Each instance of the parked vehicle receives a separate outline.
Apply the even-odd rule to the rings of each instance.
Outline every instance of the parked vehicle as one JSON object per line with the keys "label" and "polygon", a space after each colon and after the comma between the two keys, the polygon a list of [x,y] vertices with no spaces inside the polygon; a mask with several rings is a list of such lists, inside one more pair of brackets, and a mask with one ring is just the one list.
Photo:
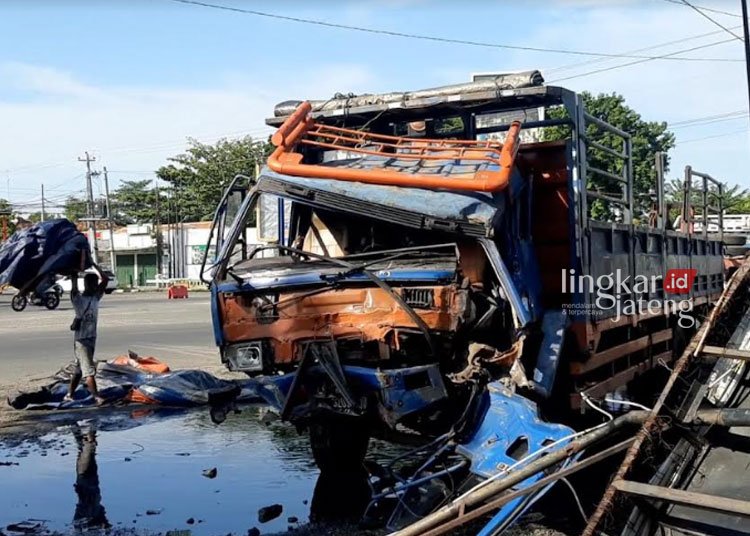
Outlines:
{"label": "parked vehicle", "polygon": [[[108,278],[107,286],[105,292],[106,294],[110,294],[118,288],[118,281],[116,276],[112,271],[104,269],[103,272]],[[70,277],[64,277],[59,280],[59,284],[64,292],[70,292],[72,288],[72,282]],[[86,273],[94,273],[98,276],[96,271],[90,269],[78,274],[78,285],[79,289],[82,289],[84,284],[83,280]]]}
{"label": "parked vehicle", "polygon": [[[639,225],[633,216],[648,211],[634,202],[631,136],[587,113],[579,96],[565,88],[543,86],[536,72],[416,92],[281,103],[268,123],[279,128],[271,139],[276,147],[256,182],[239,175],[227,190],[217,210],[207,251],[217,242],[217,258],[205,261],[202,275],[210,285],[215,339],[228,369],[267,377],[278,393],[281,416],[310,431],[313,453],[322,471],[341,461],[340,452],[363,452],[369,438],[406,428],[431,440],[428,460],[395,491],[376,493],[373,500],[396,500],[387,525],[402,527],[446,499],[441,481],[472,483],[497,476],[499,468],[522,466],[551,445],[569,441],[578,418],[593,402],[613,395],[637,400],[639,383],[648,383],[651,371],[672,361],[723,287],[722,242],[703,233],[668,230],[661,161],[656,162],[657,195],[650,226]],[[512,523],[543,491],[505,504],[480,534],[493,534]],[[561,140],[520,142],[522,129],[542,131],[563,126],[569,135]],[[256,209],[259,224],[273,241],[250,249],[244,233]],[[696,269],[695,281],[677,297],[667,272]],[[520,122],[527,110],[564,108],[568,118]],[[593,142],[586,129],[603,131],[617,146]],[[589,150],[608,157],[606,168],[590,165]],[[706,219],[720,199],[690,209]],[[595,177],[609,185],[607,192],[589,186]],[[239,197],[243,200],[236,214],[229,213]]]}

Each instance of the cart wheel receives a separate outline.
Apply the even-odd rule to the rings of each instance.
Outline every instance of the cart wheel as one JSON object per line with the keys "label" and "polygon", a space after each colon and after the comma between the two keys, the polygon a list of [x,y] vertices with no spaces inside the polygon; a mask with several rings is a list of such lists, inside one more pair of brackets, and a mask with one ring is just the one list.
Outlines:
{"label": "cart wheel", "polygon": [[46,297],[44,304],[47,309],[52,310],[56,309],[60,303],[60,297],[55,293],[49,293]]}
{"label": "cart wheel", "polygon": [[27,305],[27,297],[20,295],[16,295],[12,297],[11,305],[12,309],[17,312],[23,311]]}

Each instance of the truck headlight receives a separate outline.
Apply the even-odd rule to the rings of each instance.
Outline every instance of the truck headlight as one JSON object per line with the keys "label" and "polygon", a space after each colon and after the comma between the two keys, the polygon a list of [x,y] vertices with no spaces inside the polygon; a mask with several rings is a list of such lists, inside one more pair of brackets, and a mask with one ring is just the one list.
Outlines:
{"label": "truck headlight", "polygon": [[228,362],[230,370],[245,372],[258,372],[263,370],[263,351],[261,342],[250,342],[231,345],[226,347],[224,354],[225,360]]}

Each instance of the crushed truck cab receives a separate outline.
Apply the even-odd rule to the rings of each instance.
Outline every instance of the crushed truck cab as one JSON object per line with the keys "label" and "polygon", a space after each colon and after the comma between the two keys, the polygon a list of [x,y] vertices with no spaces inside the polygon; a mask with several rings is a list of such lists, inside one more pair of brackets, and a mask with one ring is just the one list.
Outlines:
{"label": "crushed truck cab", "polygon": [[[566,444],[586,399],[631,398],[632,387],[656,367],[671,362],[691,329],[677,322],[688,312],[676,310],[662,278],[672,268],[697,270],[696,284],[680,299],[688,300],[691,314],[702,315],[723,288],[722,244],[705,233],[670,231],[663,195],[662,160],[656,163],[653,198],[644,206],[635,191],[630,135],[587,113],[579,96],[563,88],[544,86],[536,71],[486,81],[413,92],[283,103],[268,123],[279,128],[272,138],[275,149],[255,180],[238,175],[216,211],[204,274],[210,284],[216,344],[228,369],[266,377],[277,386],[277,405],[282,417],[310,430],[316,459],[323,469],[336,427],[355,427],[364,437],[407,430],[429,440],[438,450],[411,478],[372,499],[400,498],[387,522],[394,528],[416,520],[401,501],[428,488],[439,495],[440,482],[448,478],[469,483],[491,478],[503,467],[524,466],[551,445]],[[513,522],[543,490],[504,506],[486,529],[488,535]],[[704,206],[683,208],[686,217],[707,220],[715,207],[708,197],[710,176],[703,174]],[[642,289],[613,278],[652,281]],[[591,150],[607,165],[589,163]],[[607,143],[595,141],[597,132],[606,134]],[[428,514],[431,499],[420,503]],[[599,299],[604,290],[612,303]]]}

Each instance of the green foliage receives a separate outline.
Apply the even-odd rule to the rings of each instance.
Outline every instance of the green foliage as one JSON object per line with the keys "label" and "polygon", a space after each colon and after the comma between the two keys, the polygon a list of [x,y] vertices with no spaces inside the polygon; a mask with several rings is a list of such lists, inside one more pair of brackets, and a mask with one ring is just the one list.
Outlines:
{"label": "green foliage", "polygon": [[[750,213],[750,192],[746,189],[740,189],[740,185],[729,186],[724,183],[722,195],[719,196],[718,189],[714,184],[709,185],[708,203],[718,208],[720,200],[725,214],[743,214]],[[670,207],[670,219],[674,219],[681,213],[684,199],[684,179],[672,179],[665,184],[665,198]],[[703,202],[702,190],[692,189],[691,194],[691,203],[695,208],[697,214],[701,214]]]}
{"label": "green foliage", "polygon": [[[623,96],[616,94],[600,94],[595,96],[585,91],[581,95],[588,113],[631,135],[632,148],[635,214],[646,212],[650,206],[649,194],[656,187],[655,156],[657,152],[666,153],[675,146],[675,136],[667,130],[666,122],[654,122],[644,121],[641,116],[626,104]],[[588,162],[590,166],[617,174],[621,174],[623,170],[622,161],[609,155],[602,150],[588,147]],[[591,124],[587,128],[587,138],[618,152],[623,152],[622,139]],[[614,180],[596,175],[590,175],[587,180],[589,189],[614,196],[620,196],[622,186]],[[607,218],[612,216],[612,208],[604,202],[598,200],[590,205],[592,218]],[[555,127],[545,131],[545,140],[552,140],[568,137],[568,127]],[[565,111],[562,107],[549,112],[548,118],[565,118]],[[664,168],[669,168],[667,160]]]}
{"label": "green foliage", "polygon": [[66,199],[64,206],[64,217],[76,223],[80,219],[86,217],[87,211],[86,200],[77,197],[71,196]]}
{"label": "green foliage", "polygon": [[262,166],[272,148],[269,143],[255,141],[250,136],[234,140],[223,139],[212,145],[204,144],[192,139],[186,152],[169,159],[169,164],[158,169],[156,173],[159,178],[168,183],[170,200],[168,209],[174,219],[180,221],[189,221],[210,220],[229,182],[239,173],[253,177],[256,165]]}
{"label": "green foliage", "polygon": [[[7,231],[9,237],[15,230],[15,216],[13,212],[12,207],[9,201],[0,197],[0,218],[7,217]],[[2,240],[2,236],[0,234],[0,240]]]}
{"label": "green foliage", "polygon": [[149,223],[155,221],[157,208],[164,203],[164,196],[160,192],[160,203],[157,203],[157,193],[152,180],[140,180],[134,181],[124,180],[112,194],[111,199],[112,217],[116,225],[123,225],[137,223]]}

